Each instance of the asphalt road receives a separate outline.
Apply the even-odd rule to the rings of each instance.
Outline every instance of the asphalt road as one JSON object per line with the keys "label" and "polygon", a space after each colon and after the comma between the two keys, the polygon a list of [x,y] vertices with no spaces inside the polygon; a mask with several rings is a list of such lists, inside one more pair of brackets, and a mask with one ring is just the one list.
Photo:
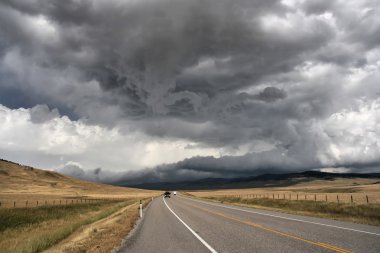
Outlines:
{"label": "asphalt road", "polygon": [[351,252],[380,253],[380,227],[370,226],[309,217],[296,215],[292,215],[255,209],[225,205],[207,202],[182,196],[173,196],[169,199],[156,198],[147,210],[140,226],[132,237],[128,239],[124,248],[119,252],[136,253],[163,252],[244,252],[289,252],[293,253],[300,252]]}

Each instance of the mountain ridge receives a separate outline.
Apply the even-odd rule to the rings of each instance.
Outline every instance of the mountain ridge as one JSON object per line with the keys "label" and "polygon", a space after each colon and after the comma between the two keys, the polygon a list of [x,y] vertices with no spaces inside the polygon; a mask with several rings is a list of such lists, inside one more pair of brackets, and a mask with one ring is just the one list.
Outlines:
{"label": "mountain ridge", "polygon": [[249,188],[270,187],[282,187],[304,182],[309,182],[315,180],[327,180],[329,181],[341,178],[348,179],[358,178],[371,179],[380,179],[380,173],[337,173],[314,171],[305,171],[301,172],[277,173],[270,173],[246,177],[230,178],[205,178],[198,180],[189,181],[171,182],[144,183],[138,184],[117,184],[117,185],[135,188],[155,190],[170,190],[174,189],[179,190],[194,190],[217,189]]}

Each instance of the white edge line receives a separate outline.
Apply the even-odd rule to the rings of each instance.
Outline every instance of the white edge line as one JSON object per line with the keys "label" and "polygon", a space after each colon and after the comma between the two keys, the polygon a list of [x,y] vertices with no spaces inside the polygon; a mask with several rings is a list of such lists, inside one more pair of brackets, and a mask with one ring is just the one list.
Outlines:
{"label": "white edge line", "polygon": [[377,233],[360,230],[343,227],[315,222],[298,219],[280,216],[278,215],[273,215],[259,212],[253,211],[237,208],[207,202],[208,201],[204,201],[196,200],[191,198],[179,196],[182,198],[185,198],[190,200],[206,204],[215,206],[222,207],[235,210],[251,213],[267,216],[278,218],[295,221],[307,223],[324,226],[336,228],[346,230],[352,231],[369,234],[373,235],[380,236],[380,234]]}
{"label": "white edge line", "polygon": [[217,251],[215,250],[202,238],[194,231],[178,216],[168,205],[163,196],[163,200],[166,206],[174,215],[193,235],[205,246],[213,253],[217,253]]}

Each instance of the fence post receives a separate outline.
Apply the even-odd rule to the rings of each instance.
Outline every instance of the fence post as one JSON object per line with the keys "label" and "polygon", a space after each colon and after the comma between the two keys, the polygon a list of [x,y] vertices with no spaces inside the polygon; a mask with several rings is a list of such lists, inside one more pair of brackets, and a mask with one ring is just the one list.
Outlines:
{"label": "fence post", "polygon": [[37,207],[38,205],[38,199],[37,201]]}
{"label": "fence post", "polygon": [[351,194],[351,203],[353,203],[353,196]]}
{"label": "fence post", "polygon": [[16,201],[14,201],[14,209],[16,206]]}
{"label": "fence post", "polygon": [[61,204],[61,199],[60,201],[60,206]]}
{"label": "fence post", "polygon": [[142,202],[140,199],[140,207],[139,205],[140,209],[140,210],[139,214],[140,212],[140,217],[141,219],[143,214],[142,213]]}
{"label": "fence post", "polygon": [[307,199],[307,195],[305,194],[304,198],[305,196],[305,201]]}
{"label": "fence post", "polygon": [[0,202],[0,208],[1,206],[1,200]]}
{"label": "fence post", "polygon": [[[369,202],[368,195],[366,195],[366,201],[368,205]],[[0,201],[0,205],[1,207],[1,203]]]}
{"label": "fence post", "polygon": [[53,205],[55,205],[55,200],[53,200]]}
{"label": "fence post", "polygon": [[339,196],[337,194],[337,203],[339,203]]}
{"label": "fence post", "polygon": [[273,200],[274,198],[274,193],[273,195]]}
{"label": "fence post", "polygon": [[315,202],[316,200],[316,193],[315,195]]}
{"label": "fence post", "polygon": [[28,205],[28,201],[26,201],[26,208]]}
{"label": "fence post", "polygon": [[45,205],[47,205],[47,200],[45,200]]}
{"label": "fence post", "polygon": [[297,193],[297,195],[297,201],[299,198]]}

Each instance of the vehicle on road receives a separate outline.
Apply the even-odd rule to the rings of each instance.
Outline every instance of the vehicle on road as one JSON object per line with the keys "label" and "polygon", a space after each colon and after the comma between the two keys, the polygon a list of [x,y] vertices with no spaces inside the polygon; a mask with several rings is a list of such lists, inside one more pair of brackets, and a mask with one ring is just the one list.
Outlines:
{"label": "vehicle on road", "polygon": [[173,194],[176,195],[176,191],[174,191]]}
{"label": "vehicle on road", "polygon": [[171,197],[171,193],[167,191],[164,193],[164,197],[167,198],[167,197],[170,198]]}

